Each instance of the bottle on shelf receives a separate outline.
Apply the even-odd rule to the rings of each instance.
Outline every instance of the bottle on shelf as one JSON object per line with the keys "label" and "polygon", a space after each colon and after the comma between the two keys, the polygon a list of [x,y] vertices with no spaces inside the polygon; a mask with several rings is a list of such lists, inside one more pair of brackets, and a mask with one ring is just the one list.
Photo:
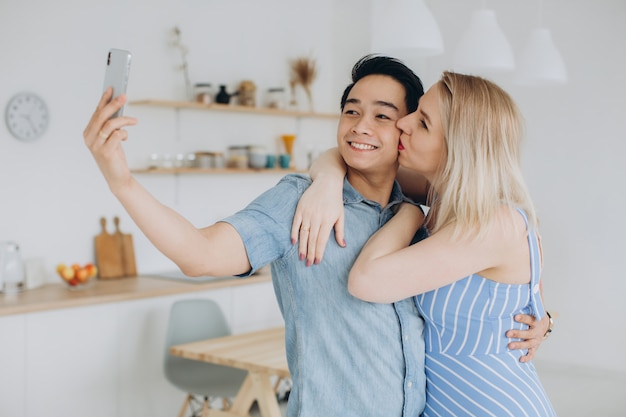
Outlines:
{"label": "bottle on shelf", "polygon": [[237,96],[240,93],[236,92],[232,93],[228,93],[226,89],[226,85],[219,85],[219,90],[215,98],[216,103],[223,104],[229,104],[230,102],[231,97]]}

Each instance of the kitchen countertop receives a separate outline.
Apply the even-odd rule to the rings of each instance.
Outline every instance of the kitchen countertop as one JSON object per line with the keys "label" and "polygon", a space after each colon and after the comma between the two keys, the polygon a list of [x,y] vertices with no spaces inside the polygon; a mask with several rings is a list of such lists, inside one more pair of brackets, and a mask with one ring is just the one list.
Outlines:
{"label": "kitchen countertop", "polygon": [[48,284],[41,287],[24,291],[18,294],[12,295],[0,294],[0,316],[4,316],[83,306],[176,294],[267,282],[271,281],[271,274],[258,274],[248,278],[239,278],[229,277],[201,283],[191,283],[182,281],[170,280],[157,277],[145,276],[112,280],[96,280],[86,288],[74,291],[70,291],[64,282]]}

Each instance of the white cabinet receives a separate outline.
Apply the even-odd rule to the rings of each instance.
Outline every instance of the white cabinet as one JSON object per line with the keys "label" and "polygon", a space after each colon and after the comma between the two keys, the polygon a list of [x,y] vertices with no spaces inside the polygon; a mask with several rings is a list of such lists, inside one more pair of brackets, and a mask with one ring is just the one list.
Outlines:
{"label": "white cabinet", "polygon": [[25,338],[25,416],[81,416],[88,415],[96,417],[112,416],[116,414],[117,375],[115,370],[116,359],[117,321],[114,313],[116,305],[100,305],[28,314],[25,318],[26,333]]}
{"label": "white cabinet", "polygon": [[0,317],[0,416],[26,416],[26,393],[25,389],[26,383],[26,335],[25,316],[23,315]]}
{"label": "white cabinet", "polygon": [[176,300],[188,298],[210,298],[218,301],[234,333],[281,325],[283,321],[273,291],[271,281],[247,285],[127,301],[0,317],[0,416],[23,417],[50,416],[79,417],[129,417],[134,416],[169,417],[178,414],[185,395],[167,382],[162,370],[165,334],[170,306]]}

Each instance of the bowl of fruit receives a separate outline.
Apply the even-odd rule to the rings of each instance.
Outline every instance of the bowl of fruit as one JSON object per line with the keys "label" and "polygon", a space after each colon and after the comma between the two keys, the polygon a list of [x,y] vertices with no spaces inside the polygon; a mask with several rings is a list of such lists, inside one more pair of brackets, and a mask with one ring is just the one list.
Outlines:
{"label": "bowl of fruit", "polygon": [[86,288],[93,278],[97,276],[97,267],[91,263],[89,263],[82,265],[75,263],[70,265],[62,264],[57,265],[56,271],[62,279],[68,286],[69,290],[77,290]]}

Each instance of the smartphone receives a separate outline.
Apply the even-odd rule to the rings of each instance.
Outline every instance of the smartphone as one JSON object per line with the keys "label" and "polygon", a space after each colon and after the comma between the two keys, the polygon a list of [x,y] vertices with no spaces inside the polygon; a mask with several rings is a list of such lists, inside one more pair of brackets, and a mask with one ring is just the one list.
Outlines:
{"label": "smartphone", "polygon": [[[110,49],[107,55],[104,83],[104,90],[109,87],[113,87],[113,98],[125,93],[126,92],[130,69],[131,59],[131,53],[125,50],[117,49]],[[123,107],[115,113],[111,118],[122,116],[123,114],[124,107]]]}

